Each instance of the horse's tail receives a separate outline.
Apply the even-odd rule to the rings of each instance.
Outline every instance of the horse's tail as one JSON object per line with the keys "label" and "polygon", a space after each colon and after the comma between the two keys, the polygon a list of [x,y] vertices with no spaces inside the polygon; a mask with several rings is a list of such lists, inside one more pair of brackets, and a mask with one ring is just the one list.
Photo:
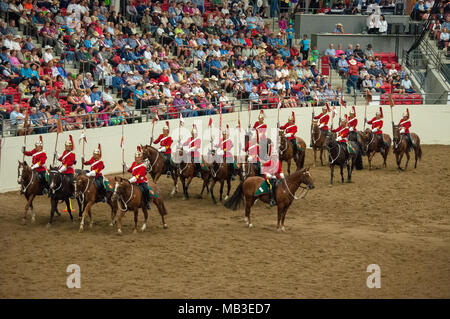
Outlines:
{"label": "horse's tail", "polygon": [[233,194],[224,204],[225,207],[232,210],[236,210],[239,206],[243,198],[243,182],[241,182]]}
{"label": "horse's tail", "polygon": [[159,205],[157,205],[158,210],[161,216],[163,216],[167,215],[167,210],[165,206],[164,202],[161,198],[159,201]]}
{"label": "horse's tail", "polygon": [[360,150],[358,150],[357,155],[355,161],[355,166],[357,170],[362,170],[363,168],[362,151]]}
{"label": "horse's tail", "polygon": [[417,149],[417,155],[419,160],[423,159],[422,158],[423,152],[422,154],[422,149],[420,144],[418,144]]}

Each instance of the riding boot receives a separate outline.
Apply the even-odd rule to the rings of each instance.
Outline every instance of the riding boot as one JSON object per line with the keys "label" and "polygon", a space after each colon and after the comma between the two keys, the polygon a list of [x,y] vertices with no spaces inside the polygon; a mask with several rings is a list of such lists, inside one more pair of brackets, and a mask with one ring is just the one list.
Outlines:
{"label": "riding boot", "polygon": [[235,174],[234,169],[234,165],[235,164],[231,163],[226,164],[228,165],[228,170],[230,177],[231,175],[231,180],[235,181],[233,180],[235,180],[234,176]]}
{"label": "riding boot", "polygon": [[149,211],[151,209],[150,202],[151,201],[149,189],[147,185],[146,186],[146,192],[145,190],[146,196],[145,194],[146,200],[146,207]]}
{"label": "riding boot", "polygon": [[166,170],[166,174],[167,178],[171,177],[170,163],[170,159],[166,158],[165,161],[165,167],[164,169]]}
{"label": "riding boot", "polygon": [[379,134],[378,136],[379,142],[378,140],[379,144],[379,149],[380,151],[384,150],[385,146],[382,134]]}
{"label": "riding boot", "polygon": [[202,172],[201,164],[199,163],[195,163],[195,169],[197,173],[197,177],[202,178],[202,174],[201,170]]}
{"label": "riding boot", "polygon": [[69,184],[69,197],[72,199],[76,198],[74,196],[74,194],[75,192],[73,178],[73,174],[68,174],[65,176],[67,176]]}
{"label": "riding boot", "polygon": [[276,198],[275,189],[276,191],[275,186],[275,182],[274,180],[270,180],[269,182],[271,185],[271,192],[270,205],[271,207],[276,206],[276,200],[275,196]]}

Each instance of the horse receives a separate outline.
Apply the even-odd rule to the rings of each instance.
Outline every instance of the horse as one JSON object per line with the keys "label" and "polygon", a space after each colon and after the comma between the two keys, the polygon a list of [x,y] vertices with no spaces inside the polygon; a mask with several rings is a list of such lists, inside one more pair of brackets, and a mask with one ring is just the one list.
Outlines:
{"label": "horse", "polygon": [[287,170],[289,176],[290,174],[291,161],[293,157],[297,167],[297,170],[303,168],[305,159],[306,151],[306,144],[302,138],[296,137],[296,142],[299,149],[297,155],[298,156],[294,156],[294,149],[291,141],[286,138],[283,130],[279,130],[280,138],[279,154],[280,154],[279,158],[281,162],[283,161],[287,162],[288,167]]}
{"label": "horse", "polygon": [[[305,168],[296,171],[281,181],[276,190],[276,198],[278,213],[277,230],[285,231],[284,221],[288,210],[294,199],[304,198],[309,190],[314,188],[314,183],[309,168]],[[260,200],[265,203],[270,203],[270,194],[265,194],[255,197],[254,195],[257,190],[265,180],[263,177],[255,176],[246,178],[243,182],[241,182],[232,196],[225,203],[225,207],[232,210],[236,210],[240,204],[242,200],[244,200],[245,208],[245,222],[249,229],[253,227],[250,216],[251,208],[254,204],[256,200]],[[303,188],[300,196],[296,198],[295,194],[299,187]],[[300,185],[305,183],[306,187]]]}
{"label": "horse", "polygon": [[334,166],[339,164],[342,183],[344,183],[344,179],[343,172],[344,164],[347,168],[347,182],[351,183],[351,178],[353,170],[356,165],[356,169],[360,170],[363,168],[362,163],[362,153],[359,147],[356,142],[349,141],[348,144],[353,148],[354,152],[350,153],[346,150],[347,146],[342,143],[338,143],[333,135],[328,135],[326,139],[326,147],[329,153],[329,163],[331,172],[330,187],[333,183],[334,173]]}
{"label": "horse", "polygon": [[252,163],[248,162],[248,156],[245,156],[245,159],[243,163],[241,163],[239,170],[240,177],[241,181],[242,181],[249,177],[256,176],[255,167],[254,165],[258,165],[256,163]]}
{"label": "horse", "polygon": [[[189,195],[188,190],[190,184],[195,176],[196,178],[195,171],[195,164],[190,162],[190,154],[184,152],[183,148],[180,147],[178,150],[178,157],[177,174],[180,178],[182,184],[183,190],[183,196],[184,194],[183,200],[189,199]],[[203,184],[201,192],[198,197],[201,198],[205,187],[208,193],[210,188],[208,187],[210,176],[210,172],[205,170],[201,170],[201,177],[203,181]]]}
{"label": "horse", "polygon": [[23,220],[23,224],[27,223],[26,222],[28,209],[31,209],[32,216],[31,221],[34,222],[36,218],[33,205],[33,201],[37,195],[43,195],[40,183],[38,178],[38,174],[28,165],[26,161],[22,162],[18,161],[18,184],[21,185],[21,189],[20,193],[24,195],[27,201],[25,206],[25,210]]}
{"label": "horse", "polygon": [[391,146],[391,137],[387,134],[383,134],[383,140],[388,146],[384,148],[380,151],[379,144],[379,140],[370,128],[366,128],[366,130],[361,133],[362,141],[363,152],[367,155],[369,164],[369,171],[372,167],[371,162],[376,152],[380,152],[383,158],[383,166],[385,167],[387,166],[386,162]]}
{"label": "horse", "polygon": [[[210,156],[212,157],[212,164],[209,165],[210,175],[212,179],[212,182],[209,188],[212,200],[214,204],[217,204],[217,200],[214,196],[214,187],[217,181],[220,183],[220,195],[219,199],[222,203],[223,190],[225,181],[227,182],[227,193],[224,200],[227,200],[229,196],[231,187],[231,179],[232,175],[228,168],[228,163],[224,162],[226,160],[223,157],[216,154],[216,150],[211,150]],[[215,159],[219,156],[218,160]]]}
{"label": "horse", "polygon": [[[143,159],[148,161],[147,170],[152,178],[153,182],[157,183],[160,177],[164,172],[164,164],[165,160],[163,156],[157,149],[150,145],[141,145],[143,153]],[[174,187],[171,193],[172,196],[178,191],[177,184],[178,178],[176,168],[170,165],[169,169],[171,173],[172,178],[174,182]]]}
{"label": "horse", "polygon": [[[396,157],[397,166],[399,170],[404,170],[400,166],[402,159],[405,153],[407,158],[406,164],[404,169],[407,169],[409,160],[410,160],[409,149],[408,143],[406,139],[403,134],[400,134],[399,127],[395,124],[393,134],[393,151]],[[410,133],[411,138],[415,155],[415,163],[414,168],[417,168],[417,161],[422,158],[422,151],[420,143],[420,139],[418,135],[414,133]]]}
{"label": "horse", "polygon": [[[82,209],[82,213],[79,231],[83,233],[84,227],[84,221],[88,212],[90,219],[90,229],[93,225],[93,220],[91,212],[91,207],[97,203],[102,202],[102,198],[97,197],[98,190],[94,182],[94,177],[89,177],[84,174],[78,174],[75,179],[75,197],[80,200],[81,205]],[[107,199],[107,203],[111,208],[111,221],[110,226],[113,226],[118,207],[117,202],[112,200],[113,191],[107,189],[106,193]]]}
{"label": "horse", "polygon": [[327,133],[321,130],[318,125],[317,121],[313,120],[312,122],[311,129],[311,147],[313,148],[314,154],[314,162],[313,166],[316,167],[316,161],[317,151],[320,150],[320,159],[322,167],[324,165],[323,160],[323,151],[325,148],[325,141],[327,134]]}
{"label": "horse", "polygon": [[50,227],[52,225],[55,212],[59,215],[57,208],[58,201],[64,201],[67,207],[67,210],[70,216],[71,221],[74,221],[72,214],[72,209],[69,195],[70,191],[73,186],[69,184],[65,178],[64,174],[60,173],[56,167],[49,166],[51,167],[48,169],[49,177],[49,182],[50,188],[49,192],[51,200],[51,204],[50,219],[46,227]]}
{"label": "horse", "polygon": [[[117,176],[114,178],[115,184],[114,191],[112,195],[111,200],[116,202],[120,211],[120,213],[116,215],[117,231],[120,236],[122,233],[122,223],[121,221],[123,217],[128,210],[132,210],[134,213],[134,224],[133,233],[137,233],[138,213],[140,207],[142,209],[144,216],[144,223],[141,228],[142,233],[147,228],[148,212],[146,206],[142,200],[142,194],[138,186],[131,183],[126,179]],[[167,211],[163,201],[159,187],[150,180],[149,184],[152,189],[159,197],[151,196],[151,200],[156,206],[161,216],[164,229],[168,228],[164,217],[167,213]]]}

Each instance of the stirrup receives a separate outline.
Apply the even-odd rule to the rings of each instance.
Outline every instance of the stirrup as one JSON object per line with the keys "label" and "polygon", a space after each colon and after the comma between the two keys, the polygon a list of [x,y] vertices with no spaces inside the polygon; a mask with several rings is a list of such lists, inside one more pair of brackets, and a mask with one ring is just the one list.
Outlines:
{"label": "stirrup", "polygon": [[49,194],[49,192],[47,188],[43,188],[42,190],[42,194],[44,195]]}
{"label": "stirrup", "polygon": [[272,198],[270,201],[270,205],[271,207],[276,206],[276,203],[275,199]]}
{"label": "stirrup", "polygon": [[167,178],[171,177],[171,173],[169,169],[166,173]]}

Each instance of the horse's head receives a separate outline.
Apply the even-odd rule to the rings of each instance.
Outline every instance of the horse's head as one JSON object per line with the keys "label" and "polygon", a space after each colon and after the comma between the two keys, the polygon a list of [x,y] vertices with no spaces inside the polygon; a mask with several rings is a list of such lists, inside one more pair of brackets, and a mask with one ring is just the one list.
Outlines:
{"label": "horse's head", "polygon": [[308,167],[309,168],[304,168],[300,170],[300,182],[304,184],[305,184],[307,189],[313,189],[315,188],[311,173],[310,172],[310,168]]}
{"label": "horse's head", "polygon": [[77,198],[83,194],[81,193],[86,191],[87,183],[89,179],[90,178],[80,173],[75,177],[75,197]]}
{"label": "horse's head", "polygon": [[111,199],[114,201],[118,199],[120,197],[118,196],[123,196],[130,185],[130,182],[126,179],[119,177],[116,176],[114,180],[115,180],[115,185],[114,192]]}
{"label": "horse's head", "polygon": [[399,140],[400,136],[400,131],[398,125],[394,125],[393,128],[393,136],[394,140]]}
{"label": "horse's head", "polygon": [[361,137],[364,142],[368,140],[371,136],[372,132],[371,129],[367,128],[362,132],[361,133]]}
{"label": "horse's head", "polygon": [[32,173],[31,169],[28,165],[26,161],[22,162],[18,161],[18,184],[22,184],[30,177]]}
{"label": "horse's head", "polygon": [[336,143],[336,139],[335,134],[331,133],[329,135],[328,133],[325,139],[325,147],[328,149],[332,148],[337,142]]}
{"label": "horse's head", "polygon": [[59,170],[55,167],[50,166],[48,170],[49,178],[49,184],[50,192],[53,193],[60,188],[61,188],[62,184],[62,174],[58,171]]}

